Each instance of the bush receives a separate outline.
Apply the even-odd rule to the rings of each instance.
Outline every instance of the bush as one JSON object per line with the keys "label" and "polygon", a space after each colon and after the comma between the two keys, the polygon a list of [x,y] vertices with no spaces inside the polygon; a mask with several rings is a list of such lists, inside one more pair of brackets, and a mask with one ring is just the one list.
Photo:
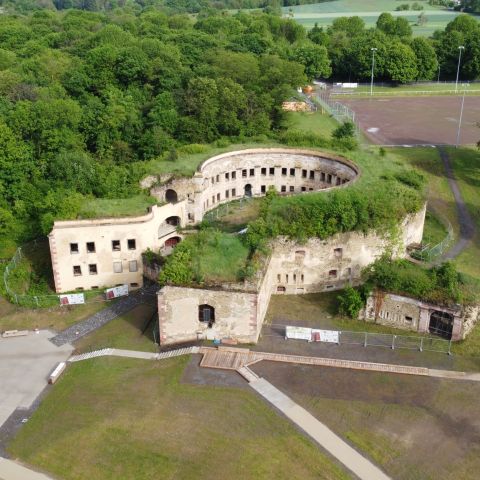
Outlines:
{"label": "bush", "polygon": [[204,144],[188,144],[182,146],[178,148],[178,151],[184,154],[198,154],[206,152],[209,148],[209,146]]}
{"label": "bush", "polygon": [[353,319],[358,319],[359,314],[361,310],[365,305],[364,300],[360,292],[350,286],[345,288],[341,294],[337,298],[339,303],[338,306],[338,310],[340,314],[348,316]]}
{"label": "bush", "polygon": [[351,122],[345,122],[337,127],[332,133],[332,138],[338,140],[344,139],[347,138],[353,138],[355,135],[355,125]]}

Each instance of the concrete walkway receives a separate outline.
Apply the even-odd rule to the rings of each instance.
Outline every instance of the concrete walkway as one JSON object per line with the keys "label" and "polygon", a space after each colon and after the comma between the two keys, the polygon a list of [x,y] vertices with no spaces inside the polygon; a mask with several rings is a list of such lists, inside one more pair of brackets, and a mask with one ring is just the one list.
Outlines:
{"label": "concrete walkway", "polygon": [[376,466],[364,457],[318,420],[316,418],[263,378],[251,380],[249,385],[265,399],[279,410],[313,439],[359,478],[362,480],[389,480],[390,477],[386,475]]}
{"label": "concrete walkway", "polygon": [[0,480],[52,480],[51,478],[45,475],[26,468],[19,464],[10,460],[0,457]]}

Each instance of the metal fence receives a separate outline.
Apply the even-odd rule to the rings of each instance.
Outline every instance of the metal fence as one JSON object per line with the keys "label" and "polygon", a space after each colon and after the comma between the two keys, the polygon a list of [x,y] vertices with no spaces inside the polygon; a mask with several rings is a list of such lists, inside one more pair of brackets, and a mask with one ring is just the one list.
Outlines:
{"label": "metal fence", "polygon": [[451,340],[447,340],[439,338],[427,336],[416,336],[389,334],[373,333],[369,332],[339,331],[339,345],[360,345],[366,347],[383,347],[393,349],[405,349],[421,351],[430,351],[451,354]]}
{"label": "metal fence", "polygon": [[348,122],[355,124],[355,112],[347,106],[339,102],[339,101],[331,99],[329,91],[325,90],[320,91],[315,93],[312,97],[313,101],[318,103],[322,108],[325,111],[332,115],[337,121],[341,123]]}
{"label": "metal fence", "polygon": [[[365,347],[380,347],[392,349],[392,350],[401,349],[417,351],[421,352],[426,351],[443,353],[451,355],[451,340],[447,340],[439,337],[413,335],[405,334],[390,334],[360,331],[353,331],[323,330],[324,332],[337,334],[339,335],[328,335],[329,339],[337,337],[338,341],[334,342],[338,345],[355,345]],[[286,337],[286,324],[269,324],[272,334],[267,334],[263,333],[262,336],[270,336],[277,337],[282,339]],[[319,327],[311,327],[315,330]],[[333,343],[330,339],[328,343]]]}
{"label": "metal fence", "polygon": [[[441,242],[437,244],[432,246],[429,244],[423,245],[420,249],[411,251],[411,257],[426,262],[430,262],[445,253],[449,247],[453,240],[454,235],[453,228],[450,222],[445,218],[441,217],[442,222],[447,229],[447,235]],[[435,212],[435,216],[439,217],[439,215]]]}

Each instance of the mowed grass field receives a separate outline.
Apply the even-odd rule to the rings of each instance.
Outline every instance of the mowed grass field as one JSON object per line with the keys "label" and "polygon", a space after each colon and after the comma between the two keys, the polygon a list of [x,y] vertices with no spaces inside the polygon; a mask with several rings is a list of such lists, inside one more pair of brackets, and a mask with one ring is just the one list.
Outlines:
{"label": "mowed grass field", "polygon": [[317,22],[319,26],[327,27],[337,18],[344,16],[358,16],[363,19],[368,28],[374,26],[379,15],[383,12],[389,12],[395,16],[401,16],[407,19],[411,24],[414,36],[431,36],[435,30],[443,30],[447,24],[457,17],[460,13],[428,5],[427,1],[420,1],[424,8],[423,12],[428,21],[422,26],[416,25],[420,11],[395,11],[396,7],[402,3],[412,4],[414,2],[401,2],[394,0],[334,0],[331,1],[307,5],[302,5],[283,8],[284,17],[293,14],[293,18],[308,29],[312,28]]}
{"label": "mowed grass field", "polygon": [[313,479],[337,480],[351,478],[348,474],[249,389],[182,384],[181,377],[189,357],[179,357],[158,362],[115,358],[96,359],[72,364],[63,377],[9,446],[8,451],[11,456],[64,480],[90,479],[94,480],[209,479]]}
{"label": "mowed grass field", "polygon": [[477,480],[480,467],[480,390],[480,383],[442,380],[405,375],[399,375],[305,366],[294,366],[269,362],[260,362],[252,367],[255,372],[268,380],[381,467],[394,480]]}

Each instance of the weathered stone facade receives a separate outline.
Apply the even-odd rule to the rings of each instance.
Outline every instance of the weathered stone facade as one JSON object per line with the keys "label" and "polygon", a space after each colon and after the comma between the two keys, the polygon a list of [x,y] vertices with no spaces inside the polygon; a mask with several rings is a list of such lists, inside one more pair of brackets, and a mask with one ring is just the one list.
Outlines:
{"label": "weathered stone facade", "polygon": [[180,227],[186,224],[186,201],[160,206],[153,206],[148,214],[138,217],[114,218],[92,220],[56,221],[49,237],[50,250],[56,291],[63,292],[107,287],[127,283],[133,288],[137,288],[143,284],[143,270],[142,253],[149,248],[153,250],[168,250],[170,240],[182,237],[177,233],[177,227],[166,222],[168,218],[175,218]]}
{"label": "weathered stone facade", "polygon": [[[480,307],[476,305],[448,307],[394,294],[377,291],[367,299],[365,310],[361,314],[361,318],[368,322],[373,322],[397,328],[423,333],[435,333],[455,341],[464,339],[472,329],[480,317]],[[435,321],[436,317],[444,317],[445,321],[443,331],[439,332],[439,327]]]}
{"label": "weathered stone facade", "polygon": [[389,249],[392,249],[393,256],[399,258],[405,257],[407,245],[421,241],[425,216],[425,207],[420,212],[408,216],[401,225],[400,238],[392,238],[387,232],[383,235],[373,231],[366,234],[355,232],[338,234],[324,240],[316,239],[309,239],[304,245],[284,239],[277,239],[272,244],[272,258],[270,264],[274,283],[272,287],[273,293],[300,294],[341,289],[350,284],[358,284],[361,279],[361,272],[364,268],[372,263]]}
{"label": "weathered stone facade", "polygon": [[[392,239],[372,231],[366,235],[355,232],[339,234],[325,240],[311,239],[303,245],[283,239],[278,239],[272,242],[272,253],[256,283],[228,285],[205,288],[164,287],[159,293],[158,309],[159,313],[160,340],[162,344],[178,343],[199,338],[233,338],[240,342],[257,342],[271,295],[284,293],[298,294],[341,289],[347,284],[359,284],[361,270],[391,247]],[[397,256],[405,256],[407,242],[421,241],[425,212],[424,208],[416,214],[408,216],[402,224],[401,238],[394,241]],[[205,304],[209,305],[215,309],[215,321],[210,326],[199,320],[199,307]],[[335,279],[331,274],[335,270]]]}

